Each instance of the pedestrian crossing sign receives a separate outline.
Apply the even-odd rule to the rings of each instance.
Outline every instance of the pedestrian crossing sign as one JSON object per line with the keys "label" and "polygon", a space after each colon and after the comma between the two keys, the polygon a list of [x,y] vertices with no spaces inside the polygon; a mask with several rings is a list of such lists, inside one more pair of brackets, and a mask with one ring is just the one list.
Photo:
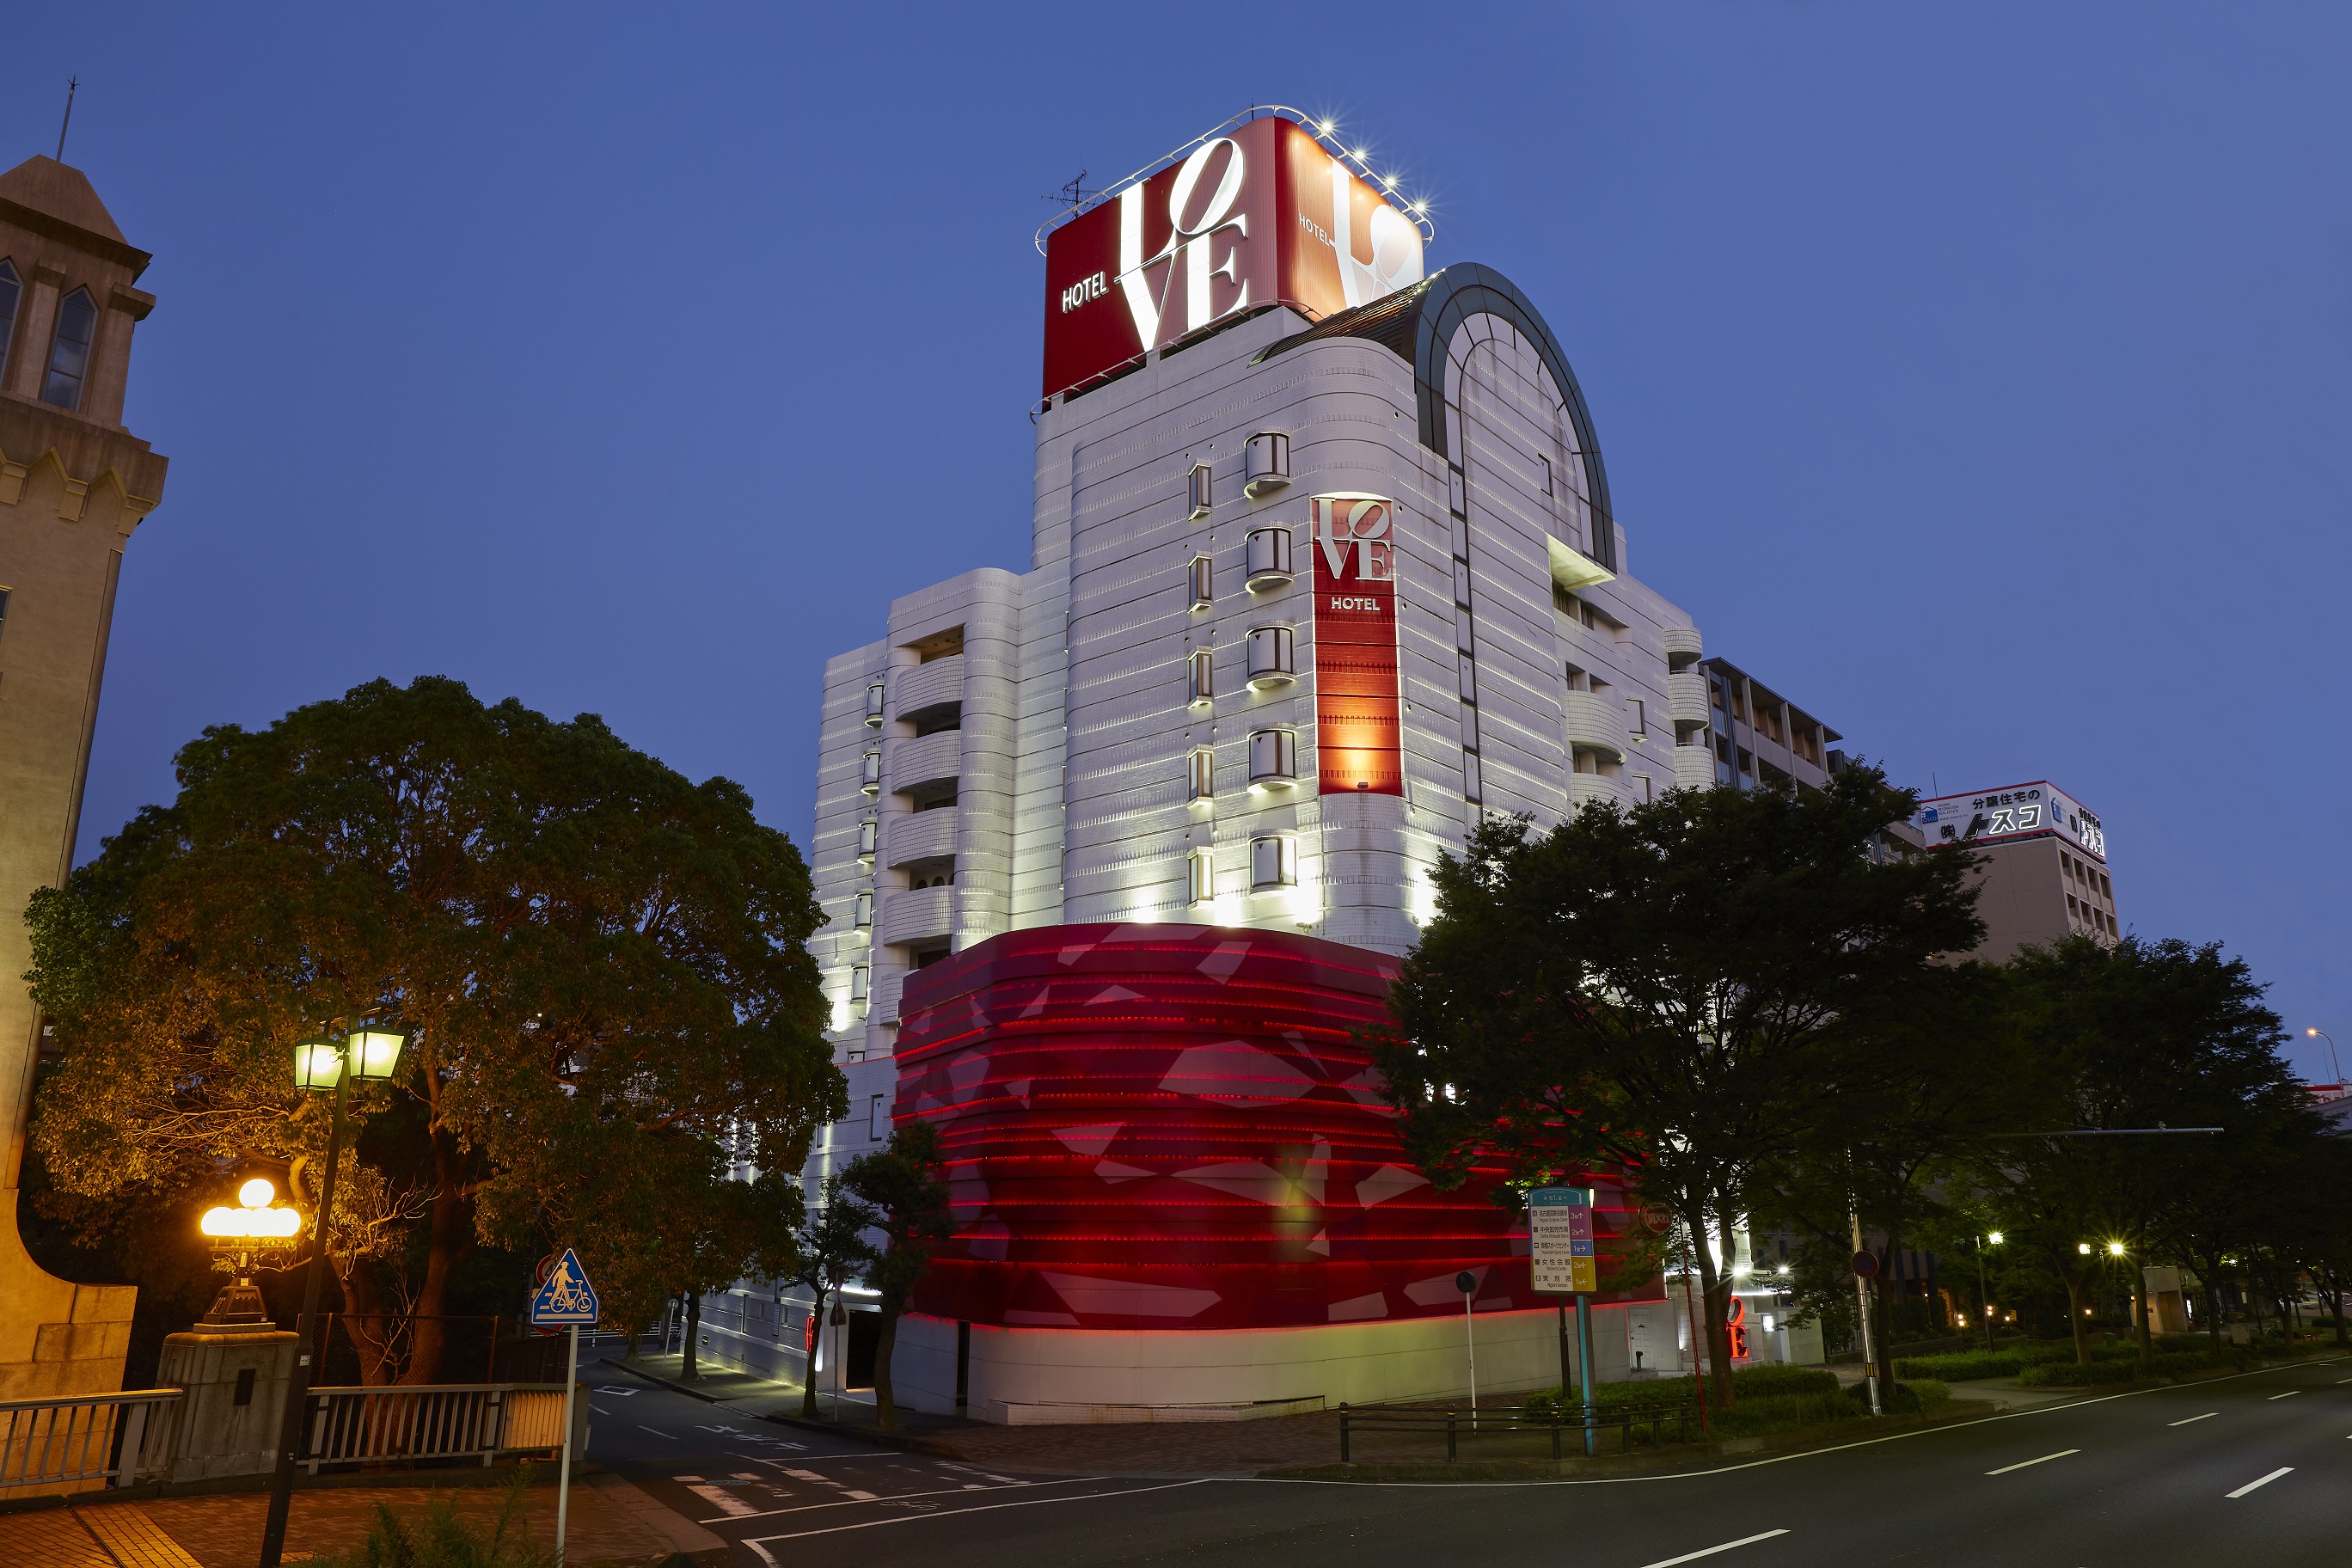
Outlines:
{"label": "pedestrian crossing sign", "polygon": [[595,1326],[601,1315],[600,1302],[574,1251],[567,1247],[531,1301],[528,1315],[530,1322],[535,1327]]}

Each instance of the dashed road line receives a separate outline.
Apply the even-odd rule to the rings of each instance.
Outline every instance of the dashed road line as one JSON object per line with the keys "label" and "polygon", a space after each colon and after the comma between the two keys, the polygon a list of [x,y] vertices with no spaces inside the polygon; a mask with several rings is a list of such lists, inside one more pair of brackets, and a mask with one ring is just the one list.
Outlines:
{"label": "dashed road line", "polygon": [[640,1425],[638,1429],[673,1440],[677,1440],[676,1435],[667,1433],[652,1427]]}
{"label": "dashed road line", "polygon": [[2184,1426],[2212,1417],[2218,1415],[2219,1411],[2212,1411],[2168,1424],[2175,1427]]}
{"label": "dashed road line", "polygon": [[[768,1518],[801,1511],[850,1506],[846,1499],[838,1499],[827,1501],[802,1503],[763,1510],[741,1518]],[[967,1482],[963,1487],[898,1494],[887,1501],[944,1496],[960,1497],[964,1489],[999,1489]],[[1066,1485],[1101,1480],[1103,1477],[1082,1476],[1051,1480],[1011,1483],[1017,1488],[1027,1489]],[[730,1521],[726,1520],[705,1520],[697,1521],[705,1525]]]}
{"label": "dashed road line", "polygon": [[2274,1401],[2295,1395],[2303,1391],[2299,1389],[2294,1389],[2280,1394],[2269,1396],[2270,1401]]}
{"label": "dashed road line", "polygon": [[892,1517],[774,1536],[744,1539],[740,1543],[751,1548],[771,1564],[778,1561],[762,1548],[764,1543],[869,1528],[957,1517],[971,1513],[1021,1507],[1040,1506],[1112,1498],[1193,1487],[1209,1483],[1213,1478],[1197,1479],[1060,1499],[1039,1499],[941,1510],[936,1513]]}
{"label": "dashed road line", "polygon": [[1669,1568],[1718,1553],[1787,1534],[1787,1529],[1776,1529],[1763,1532],[1644,1565],[1644,1568]]}
{"label": "dashed road line", "polygon": [[2004,1475],[2021,1469],[2081,1452],[2081,1449],[2067,1449],[1983,1473],[1989,1477]]}
{"label": "dashed road line", "polygon": [[2294,1467],[2284,1467],[2224,1495],[2228,1500],[2241,1498],[2269,1483],[2293,1472]]}

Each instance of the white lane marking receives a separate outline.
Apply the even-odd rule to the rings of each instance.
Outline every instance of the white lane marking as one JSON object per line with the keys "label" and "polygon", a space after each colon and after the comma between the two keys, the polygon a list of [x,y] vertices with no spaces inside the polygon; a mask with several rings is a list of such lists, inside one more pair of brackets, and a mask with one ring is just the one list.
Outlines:
{"label": "white lane marking", "polygon": [[1983,1473],[1988,1476],[1999,1476],[2080,1452],[2080,1449],[2067,1449]]}
{"label": "white lane marking", "polygon": [[2294,1467],[2284,1467],[2225,1495],[2226,1499],[2232,1500],[2240,1498],[2278,1479],[2293,1472]]}
{"label": "white lane marking", "polygon": [[2168,1426],[2175,1427],[2190,1424],[2217,1415],[2219,1412],[2215,1411],[2187,1418],[2183,1420],[2169,1423]]}
{"label": "white lane marking", "polygon": [[[886,1518],[821,1529],[742,1541],[758,1551],[761,1543],[927,1520],[954,1518],[967,1513],[1013,1508],[1072,1502],[1181,1489],[1208,1484],[1214,1477],[1059,1499],[1042,1499],[942,1510],[938,1513]],[[772,1563],[777,1560],[763,1551],[760,1554]]]}
{"label": "white lane marking", "polygon": [[599,1386],[594,1392],[605,1394],[623,1397],[632,1396],[640,1390],[635,1387],[614,1385]]}
{"label": "white lane marking", "polygon": [[2271,1402],[2293,1396],[2303,1390],[2290,1390],[2281,1394],[2269,1396]]}
{"label": "white lane marking", "polygon": [[591,1405],[592,1411],[599,1415],[610,1415],[612,1413],[594,1404],[592,1399]]}
{"label": "white lane marking", "polygon": [[855,1489],[845,1489],[845,1495],[847,1500],[858,1501],[873,1501],[877,1500],[878,1494]]}
{"label": "white lane marking", "polygon": [[1789,1533],[1784,1528],[1774,1530],[1644,1565],[1644,1568],[1669,1568],[1734,1549]]}
{"label": "white lane marking", "polygon": [[660,1436],[672,1440],[677,1440],[674,1435],[666,1433],[651,1427],[640,1425],[639,1429],[643,1430],[656,1436]]}
{"label": "white lane marking", "polygon": [[723,1515],[733,1519],[755,1513],[754,1508],[725,1487],[707,1484],[690,1486],[686,1489],[699,1497],[709,1505],[720,1507]]}
{"label": "white lane marking", "polygon": [[[845,1499],[828,1501],[803,1503],[762,1510],[758,1514],[747,1517],[772,1517],[801,1511],[851,1506]],[[955,1488],[897,1494],[900,1500],[942,1496],[961,1496],[962,1490],[1003,1489],[967,1482],[960,1489]],[[1107,1478],[1097,1476],[1081,1476],[1058,1479],[1012,1483],[1014,1487],[1024,1489],[1100,1480]],[[703,1524],[729,1521],[721,1519],[698,1521]]]}

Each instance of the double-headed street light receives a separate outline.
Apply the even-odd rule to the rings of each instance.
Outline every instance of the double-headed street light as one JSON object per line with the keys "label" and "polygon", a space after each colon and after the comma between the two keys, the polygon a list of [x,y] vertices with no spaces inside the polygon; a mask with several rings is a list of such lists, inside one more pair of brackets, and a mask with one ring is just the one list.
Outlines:
{"label": "double-headed street light", "polygon": [[259,1563],[261,1568],[279,1568],[289,1518],[296,1455],[299,1446],[310,1381],[312,1341],[320,1292],[320,1258],[326,1246],[342,1140],[348,1091],[352,1080],[382,1081],[394,1078],[411,1032],[369,1020],[356,1022],[336,1033],[343,1019],[332,1019],[325,1035],[298,1044],[294,1056],[295,1082],[302,1089],[333,1095],[330,1141],[310,1248],[304,1261],[303,1306],[298,1323],[297,1362],[289,1377]]}

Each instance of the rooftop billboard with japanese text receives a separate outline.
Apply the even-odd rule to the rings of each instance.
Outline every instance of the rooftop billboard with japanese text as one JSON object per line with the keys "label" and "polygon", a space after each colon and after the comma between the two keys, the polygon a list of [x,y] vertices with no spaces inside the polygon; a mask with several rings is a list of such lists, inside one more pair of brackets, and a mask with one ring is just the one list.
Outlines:
{"label": "rooftop billboard with japanese text", "polygon": [[1929,846],[1959,842],[1987,843],[2046,836],[2060,837],[2087,856],[2105,863],[2104,831],[2099,818],[2046,780],[1921,801],[1911,819]]}

